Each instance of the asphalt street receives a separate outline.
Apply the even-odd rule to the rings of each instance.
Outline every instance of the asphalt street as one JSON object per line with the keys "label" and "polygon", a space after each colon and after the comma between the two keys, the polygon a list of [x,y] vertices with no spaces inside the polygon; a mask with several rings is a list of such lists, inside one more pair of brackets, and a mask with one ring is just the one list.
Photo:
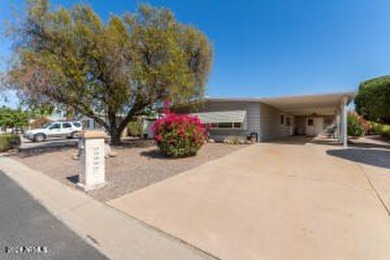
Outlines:
{"label": "asphalt street", "polygon": [[102,259],[108,259],[52,215],[32,197],[2,172],[0,170],[0,259]]}

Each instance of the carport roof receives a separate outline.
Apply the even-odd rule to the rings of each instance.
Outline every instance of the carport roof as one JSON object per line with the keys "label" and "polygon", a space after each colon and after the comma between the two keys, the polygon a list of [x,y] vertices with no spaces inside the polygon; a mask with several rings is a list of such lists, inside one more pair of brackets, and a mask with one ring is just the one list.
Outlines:
{"label": "carport roof", "polygon": [[284,112],[289,113],[295,115],[310,115],[314,114],[323,115],[334,115],[337,109],[339,108],[343,98],[347,98],[347,104],[349,104],[353,99],[355,95],[355,92],[342,92],[340,93],[319,94],[313,95],[291,96],[280,97],[266,98],[206,98],[206,101],[219,102],[262,102],[278,109]]}

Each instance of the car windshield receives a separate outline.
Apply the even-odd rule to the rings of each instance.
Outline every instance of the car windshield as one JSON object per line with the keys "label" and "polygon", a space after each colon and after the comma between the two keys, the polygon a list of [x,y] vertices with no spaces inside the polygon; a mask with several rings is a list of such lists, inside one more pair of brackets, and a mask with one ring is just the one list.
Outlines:
{"label": "car windshield", "polygon": [[47,127],[51,126],[52,123],[50,122],[45,124],[41,127],[44,128],[49,128]]}

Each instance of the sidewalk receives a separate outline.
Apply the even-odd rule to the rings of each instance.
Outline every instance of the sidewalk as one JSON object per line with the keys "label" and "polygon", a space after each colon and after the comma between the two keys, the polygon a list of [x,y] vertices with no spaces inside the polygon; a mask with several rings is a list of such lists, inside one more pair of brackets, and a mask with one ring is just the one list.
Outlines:
{"label": "sidewalk", "polygon": [[28,192],[36,199],[56,217],[96,248],[111,259],[213,259],[209,255],[185,243],[166,234],[148,226],[137,220],[107,205],[94,200],[83,193],[72,189],[39,172],[35,171],[16,161],[10,158],[4,157],[0,157],[0,170],[2,171]]}

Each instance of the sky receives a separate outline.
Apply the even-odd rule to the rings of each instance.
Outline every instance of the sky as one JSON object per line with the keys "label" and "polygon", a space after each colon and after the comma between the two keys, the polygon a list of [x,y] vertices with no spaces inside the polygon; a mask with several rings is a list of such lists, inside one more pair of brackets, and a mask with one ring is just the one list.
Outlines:
{"label": "sky", "polygon": [[[375,77],[390,74],[390,1],[386,0],[272,0],[265,1],[261,0],[232,1],[228,0],[174,0],[160,1],[156,0],[142,1],[120,0],[82,0],[91,7],[106,21],[111,14],[118,14],[135,11],[138,4],[146,3],[171,9],[180,22],[192,25],[203,31],[212,43],[214,51],[213,65],[207,86],[207,95],[215,97],[266,97],[351,91],[356,90],[360,82]],[[12,10],[23,10],[23,0],[0,0],[0,20],[13,19]],[[10,42],[3,38],[0,42],[0,69],[5,69],[10,53]],[[54,6],[63,5],[68,7],[81,1],[71,0],[50,0]]]}

